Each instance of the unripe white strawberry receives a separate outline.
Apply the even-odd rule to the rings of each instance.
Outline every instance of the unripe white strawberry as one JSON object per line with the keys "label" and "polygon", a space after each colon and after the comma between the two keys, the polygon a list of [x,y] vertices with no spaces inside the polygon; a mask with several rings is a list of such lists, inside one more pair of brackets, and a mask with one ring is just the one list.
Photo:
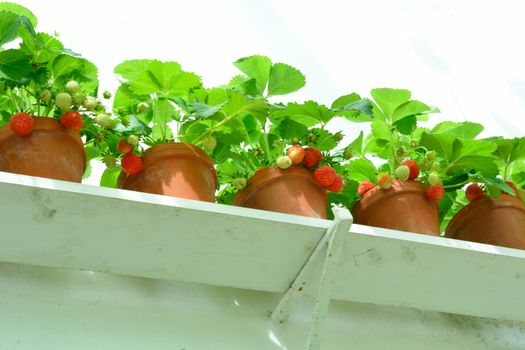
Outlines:
{"label": "unripe white strawberry", "polygon": [[86,97],[82,94],[74,94],[72,98],[74,104],[77,105],[81,105],[85,98]]}
{"label": "unripe white strawberry", "polygon": [[400,180],[405,181],[409,178],[410,174],[410,168],[406,165],[400,165],[400,166],[396,168],[395,173],[396,177]]}
{"label": "unripe white strawberry", "polygon": [[86,109],[90,111],[95,109],[97,107],[98,103],[95,97],[91,96],[87,96],[84,101],[83,105]]}
{"label": "unripe white strawberry", "polygon": [[137,106],[138,111],[140,112],[144,112],[148,110],[149,109],[149,105],[145,102],[140,102]]}
{"label": "unripe white strawberry", "polygon": [[428,160],[434,160],[436,157],[436,152],[434,151],[430,151],[426,152],[426,155],[425,155]]}
{"label": "unripe white strawberry", "polygon": [[127,138],[127,143],[128,143],[133,146],[137,146],[139,143],[139,137],[136,135],[129,135]]}
{"label": "unripe white strawberry", "polygon": [[233,178],[232,184],[237,190],[241,190],[246,186],[247,182],[248,181],[244,178],[235,178],[234,180]]}
{"label": "unripe white strawberry", "polygon": [[203,140],[203,149],[206,151],[210,152],[214,150],[217,144],[217,143],[216,139],[212,136],[209,136]]}
{"label": "unripe white strawberry", "polygon": [[66,93],[58,93],[55,99],[55,102],[56,106],[63,110],[67,110],[71,108],[72,102],[72,98],[70,94]]}
{"label": "unripe white strawberry", "polygon": [[292,164],[292,161],[290,157],[286,156],[280,156],[276,161],[277,166],[281,169],[285,169],[289,168]]}
{"label": "unripe white strawberry", "polygon": [[104,91],[103,93],[103,97],[106,99],[110,99],[112,95],[109,91]]}
{"label": "unripe white strawberry", "polygon": [[107,155],[104,160],[104,162],[107,168],[112,169],[116,166],[116,158],[112,155]]}
{"label": "unripe white strawberry", "polygon": [[439,175],[435,173],[430,173],[428,177],[428,183],[431,185],[437,184],[441,184],[441,180]]}
{"label": "unripe white strawberry", "polygon": [[49,102],[51,100],[52,96],[52,94],[49,90],[45,89],[40,92],[39,97],[42,101],[47,102]]}
{"label": "unripe white strawberry", "polygon": [[95,116],[95,122],[104,128],[112,128],[113,126],[113,122],[111,119],[109,114],[102,113]]}
{"label": "unripe white strawberry", "polygon": [[390,175],[386,174],[383,174],[378,177],[378,186],[379,186],[384,189],[390,189],[392,186],[392,179]]}
{"label": "unripe white strawberry", "polygon": [[80,91],[80,86],[78,82],[73,80],[72,80],[68,82],[65,87],[67,91],[74,94],[75,93],[79,91]]}

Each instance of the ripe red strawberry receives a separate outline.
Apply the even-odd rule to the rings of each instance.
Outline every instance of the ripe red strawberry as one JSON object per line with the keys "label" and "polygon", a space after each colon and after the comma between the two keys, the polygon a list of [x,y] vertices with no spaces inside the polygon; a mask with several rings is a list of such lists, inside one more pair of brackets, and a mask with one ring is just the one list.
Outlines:
{"label": "ripe red strawberry", "polygon": [[319,164],[319,163],[322,159],[322,155],[320,151],[314,148],[309,147],[305,149],[305,154],[304,158],[303,163],[307,168],[313,168]]}
{"label": "ripe red strawberry", "polygon": [[375,187],[373,183],[369,181],[362,181],[358,186],[358,192],[361,198],[362,197],[365,196],[364,195]]}
{"label": "ripe red strawberry", "polygon": [[131,175],[135,174],[141,171],[142,165],[142,161],[141,157],[134,153],[129,153],[125,154],[121,161],[121,165],[125,172]]}
{"label": "ripe red strawberry", "polygon": [[334,182],[337,174],[335,170],[329,166],[324,166],[315,170],[313,175],[315,179],[320,185],[324,187],[331,186]]}
{"label": "ripe red strawberry", "polygon": [[325,189],[332,192],[339,192],[343,189],[344,185],[344,184],[343,180],[341,176],[337,174],[335,174],[334,182],[330,185],[329,186],[325,186]]}
{"label": "ripe red strawberry", "polygon": [[430,185],[427,190],[427,195],[430,199],[435,200],[437,201],[442,199],[444,196],[445,191],[444,190],[443,186],[440,184],[433,184],[435,185]]}
{"label": "ripe red strawberry", "polygon": [[294,145],[296,146],[291,146],[287,151],[287,156],[292,160],[292,164],[296,165],[301,163],[303,160],[305,156],[305,150],[300,146]]}
{"label": "ripe red strawberry", "polygon": [[34,128],[34,121],[32,116],[26,113],[15,113],[11,118],[9,122],[10,127],[13,132],[18,135],[21,136],[29,134]]}
{"label": "ripe red strawberry", "polygon": [[482,198],[484,195],[483,189],[477,184],[470,184],[467,188],[465,192],[467,198],[469,202],[473,202],[478,199]]}
{"label": "ripe red strawberry", "polygon": [[519,191],[515,184],[514,183],[510,181],[506,181],[506,184],[510,186],[513,190],[516,196],[519,196]]}
{"label": "ripe red strawberry", "polygon": [[122,154],[126,154],[132,151],[132,146],[129,144],[123,139],[121,139],[118,144],[117,147],[117,151]]}
{"label": "ripe red strawberry", "polygon": [[386,189],[390,189],[392,186],[392,179],[390,175],[386,174],[383,174],[378,177],[378,184],[381,188]]}
{"label": "ripe red strawberry", "polygon": [[77,132],[81,130],[83,126],[83,121],[79,112],[73,111],[66,111],[62,116],[60,120],[61,123],[64,127],[72,129],[72,130]]}
{"label": "ripe red strawberry", "polygon": [[410,174],[408,178],[408,180],[414,180],[418,177],[419,173],[419,168],[416,162],[412,160],[408,160],[404,162],[403,163],[403,164],[408,166],[410,170]]}

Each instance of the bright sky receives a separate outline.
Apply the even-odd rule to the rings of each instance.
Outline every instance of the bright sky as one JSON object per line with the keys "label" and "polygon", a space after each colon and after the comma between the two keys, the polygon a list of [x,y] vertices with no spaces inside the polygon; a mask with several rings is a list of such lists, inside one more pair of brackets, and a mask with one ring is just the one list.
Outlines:
{"label": "bright sky", "polygon": [[[307,87],[289,97],[295,100],[314,99],[328,104],[340,95],[356,92],[368,97],[370,88],[379,87],[406,88],[414,92],[414,98],[441,108],[442,114],[433,118],[435,123],[441,119],[477,121],[485,125],[484,135],[523,136],[525,132],[525,49],[523,37],[525,30],[525,2],[520,0],[386,0],[382,1],[330,0],[317,1],[303,0],[208,0],[174,1],[162,0],[108,1],[94,0],[79,2],[56,0],[18,0],[17,2],[31,9],[39,19],[39,31],[57,31],[65,45],[100,66],[101,90],[115,91],[117,84],[112,68],[127,58],[153,58],[178,61],[186,69],[203,76],[205,84],[211,86],[227,82],[236,72],[231,62],[241,57],[257,53],[269,56],[276,62],[288,63],[300,69],[307,76]],[[349,138],[356,135],[358,127],[345,131]]]}

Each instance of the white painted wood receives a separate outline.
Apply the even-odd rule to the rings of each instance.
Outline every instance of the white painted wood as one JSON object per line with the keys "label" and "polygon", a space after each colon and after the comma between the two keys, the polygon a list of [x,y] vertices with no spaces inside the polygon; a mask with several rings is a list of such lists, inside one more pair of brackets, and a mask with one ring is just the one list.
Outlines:
{"label": "white painted wood", "polygon": [[[101,188],[6,173],[0,173],[0,261],[60,268],[89,270],[160,279],[174,280],[281,293],[286,291],[332,222],[328,221],[119,190]],[[508,320],[525,320],[525,252],[511,249],[375,228],[353,225],[346,238],[332,293],[334,299],[397,306],[402,306]],[[320,277],[320,268],[313,276]]]}

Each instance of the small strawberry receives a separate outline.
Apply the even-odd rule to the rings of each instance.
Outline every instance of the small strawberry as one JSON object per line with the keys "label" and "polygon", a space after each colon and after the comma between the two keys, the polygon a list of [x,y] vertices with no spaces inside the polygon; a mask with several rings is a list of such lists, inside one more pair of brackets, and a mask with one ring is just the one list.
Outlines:
{"label": "small strawberry", "polygon": [[360,196],[361,197],[362,197],[368,192],[374,188],[375,186],[372,182],[368,181],[362,181],[358,186],[358,192]]}
{"label": "small strawberry", "polygon": [[55,102],[56,106],[63,110],[67,110],[70,109],[73,101],[71,95],[67,93],[60,93],[56,95]]}
{"label": "small strawberry", "polygon": [[425,155],[426,159],[430,160],[431,161],[435,159],[437,154],[436,153],[435,151],[427,151]]}
{"label": "small strawberry", "polygon": [[347,148],[347,149],[344,150],[343,154],[343,158],[346,159],[351,159],[353,156],[353,154],[351,150]]}
{"label": "small strawberry", "polygon": [[132,146],[129,144],[123,139],[121,139],[118,143],[117,147],[117,151],[122,154],[127,154],[132,151]]}
{"label": "small strawberry", "polygon": [[216,139],[212,136],[209,136],[203,140],[203,148],[205,151],[212,152],[215,148],[217,144],[217,143]]}
{"label": "small strawberry", "polygon": [[470,184],[467,188],[465,192],[466,197],[470,203],[483,197],[484,196],[484,192],[482,188],[477,184]]}
{"label": "small strawberry", "polygon": [[433,184],[435,185],[430,185],[427,190],[427,194],[428,198],[432,199],[437,201],[442,199],[444,196],[445,191],[444,190],[443,186],[440,184]]}
{"label": "small strawberry", "polygon": [[45,102],[49,102],[50,101],[52,97],[52,92],[47,89],[43,89],[45,90],[40,91],[39,96],[40,99]]}
{"label": "small strawberry", "polygon": [[244,178],[235,178],[234,180],[233,178],[232,184],[237,190],[241,190],[246,186],[247,182],[248,181]]}
{"label": "small strawberry", "polygon": [[392,179],[390,175],[386,174],[381,174],[378,178],[378,184],[381,188],[386,189],[390,189],[392,186]]}
{"label": "small strawberry", "polygon": [[419,168],[416,162],[412,160],[407,160],[402,164],[408,166],[410,170],[410,174],[408,178],[408,180],[415,180],[419,175]]}
{"label": "small strawberry", "polygon": [[428,183],[431,185],[438,184],[442,184],[440,176],[436,173],[430,173],[428,177]]}
{"label": "small strawberry", "polygon": [[107,155],[104,160],[104,162],[107,168],[112,169],[116,166],[116,158],[112,155]]}
{"label": "small strawberry", "polygon": [[75,93],[79,91],[80,90],[80,86],[78,82],[73,80],[71,80],[65,85],[66,91],[70,92],[71,93]]}
{"label": "small strawberry", "polygon": [[506,184],[510,186],[513,189],[514,193],[515,196],[519,196],[519,191],[515,184],[514,183],[510,181],[506,181]]}
{"label": "small strawberry", "polygon": [[292,164],[292,160],[287,156],[280,156],[276,161],[276,165],[281,169],[285,169],[289,168]]}
{"label": "small strawberry", "polygon": [[95,122],[104,128],[111,129],[113,126],[113,122],[111,119],[110,115],[105,113],[100,113],[102,114],[97,114],[95,117]]}
{"label": "small strawberry", "polygon": [[79,112],[73,111],[66,111],[62,116],[60,120],[61,123],[64,127],[72,129],[72,130],[77,132],[81,130],[83,126],[83,121],[81,116]]}
{"label": "small strawberry", "polygon": [[112,95],[109,91],[104,91],[103,93],[103,97],[106,99],[110,99]]}
{"label": "small strawberry", "polygon": [[292,164],[296,165],[301,163],[303,160],[305,156],[305,150],[300,146],[295,145],[288,148],[287,152],[287,156],[292,160]]}
{"label": "small strawberry", "polygon": [[321,186],[326,187],[331,185],[334,183],[336,175],[338,174],[336,172],[332,167],[328,166],[324,166],[315,170],[313,174],[315,179]]}
{"label": "small strawberry", "polygon": [[125,172],[131,175],[135,174],[141,171],[142,165],[142,161],[141,157],[134,153],[128,153],[123,156],[123,157],[121,161],[121,165]]}
{"label": "small strawberry", "polygon": [[148,103],[144,102],[140,102],[137,106],[137,110],[140,112],[144,112],[148,110],[149,108],[149,107]]}
{"label": "small strawberry", "polygon": [[305,155],[303,160],[303,164],[308,168],[313,168],[319,164],[319,163],[322,159],[322,155],[320,151],[314,148],[310,147],[305,149]]}
{"label": "small strawberry", "polygon": [[86,109],[90,111],[96,108],[98,104],[98,102],[95,97],[91,96],[87,96],[84,101],[83,104],[83,105]]}
{"label": "small strawberry", "polygon": [[127,138],[127,143],[128,143],[133,146],[138,146],[139,142],[139,137],[136,135],[129,135]]}
{"label": "small strawberry", "polygon": [[410,168],[406,165],[401,165],[395,169],[395,174],[398,180],[404,181],[408,180],[408,179],[410,175]]}
{"label": "small strawberry", "polygon": [[22,113],[17,113],[13,115],[9,121],[10,129],[16,134],[20,136],[30,134],[34,127],[34,121],[32,116],[26,113],[20,112]]}
{"label": "small strawberry", "polygon": [[334,182],[330,185],[329,186],[325,186],[325,189],[332,192],[339,192],[343,189],[344,185],[344,184],[343,180],[341,176],[337,174],[335,174]]}

